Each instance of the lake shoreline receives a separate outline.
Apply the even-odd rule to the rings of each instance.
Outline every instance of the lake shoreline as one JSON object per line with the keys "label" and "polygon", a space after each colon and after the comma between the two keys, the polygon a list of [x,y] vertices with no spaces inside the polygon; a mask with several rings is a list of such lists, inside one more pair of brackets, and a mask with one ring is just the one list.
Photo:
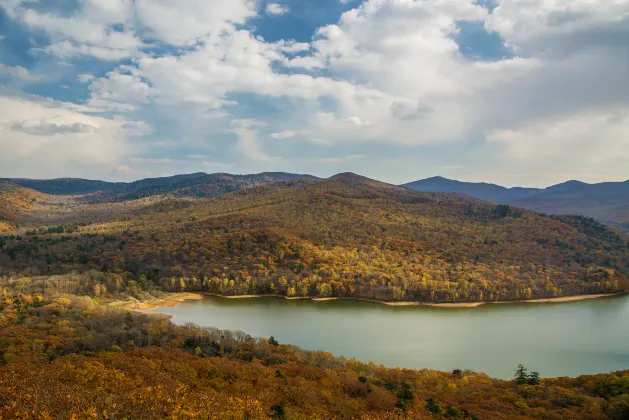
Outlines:
{"label": "lake shoreline", "polygon": [[503,301],[466,302],[452,303],[400,301],[386,301],[364,298],[342,297],[317,298],[309,297],[290,297],[282,295],[270,294],[227,296],[216,293],[204,292],[179,293],[171,296],[142,302],[137,300],[122,302],[119,306],[127,309],[140,310],[150,310],[162,307],[173,307],[187,300],[199,300],[207,296],[221,297],[227,299],[251,299],[267,297],[271,297],[288,300],[309,300],[315,302],[321,302],[339,300],[345,300],[362,301],[381,304],[398,307],[415,306],[421,306],[443,308],[473,308],[487,305],[498,304],[506,304],[529,303],[533,304],[542,303],[565,303],[618,296],[628,294],[629,292],[622,292],[607,294],[596,294],[523,300]]}
{"label": "lake shoreline", "polygon": [[161,298],[157,298],[145,301],[140,301],[136,299],[127,300],[115,302],[111,304],[123,309],[136,310],[142,311],[168,307],[173,307],[187,300],[201,300],[206,296],[199,293],[177,293]]}

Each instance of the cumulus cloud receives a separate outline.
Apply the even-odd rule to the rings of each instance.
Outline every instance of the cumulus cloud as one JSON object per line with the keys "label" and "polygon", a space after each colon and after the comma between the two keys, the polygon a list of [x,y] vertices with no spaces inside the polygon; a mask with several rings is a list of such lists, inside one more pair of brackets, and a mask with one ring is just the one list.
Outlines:
{"label": "cumulus cloud", "polygon": [[394,118],[403,121],[410,121],[419,119],[424,118],[428,114],[434,112],[434,111],[430,106],[418,104],[411,101],[395,101],[391,106],[391,113]]}
{"label": "cumulus cloud", "polygon": [[32,135],[36,135],[47,136],[67,134],[86,133],[94,133],[97,128],[89,124],[77,123],[78,122],[72,123],[67,121],[60,117],[47,120],[32,120],[15,122],[8,127],[10,131],[19,132]]}
{"label": "cumulus cloud", "polygon": [[0,165],[6,175],[50,177],[75,173],[81,167],[89,167],[106,172],[124,158],[134,149],[130,141],[130,135],[124,127],[125,120],[108,119],[85,114],[76,105],[33,97],[1,96],[0,101],[0,148],[4,151],[0,156]]}
{"label": "cumulus cloud", "polygon": [[[310,43],[287,40],[267,42],[245,24],[258,13],[286,12],[283,5],[273,2],[260,9],[254,0],[198,0],[85,0],[74,14],[60,16],[34,11],[27,2],[3,1],[10,16],[49,36],[50,42],[43,50],[66,58],[85,54],[111,61],[130,58],[124,66],[114,65],[104,77],[80,76],[78,80],[89,85],[88,111],[131,117],[140,113],[180,123],[183,137],[213,142],[217,133],[236,135],[236,150],[247,159],[262,162],[279,162],[265,148],[261,131],[276,139],[294,137],[294,132],[283,128],[287,120],[300,139],[321,148],[341,144],[357,148],[368,142],[416,146],[486,139],[486,145],[503,154],[494,158],[534,160],[533,146],[573,165],[557,151],[570,148],[573,162],[581,157],[605,156],[604,150],[614,150],[619,156],[625,144],[613,139],[625,123],[629,101],[629,2],[612,0],[496,0],[492,11],[476,0],[441,1],[419,0],[366,0],[346,12],[336,22],[317,29]],[[515,55],[494,61],[479,62],[461,55],[457,41],[461,22],[476,22],[499,37]],[[261,130],[257,117],[231,124],[242,116],[241,93],[269,103],[282,102],[281,118],[265,117],[268,126]],[[332,156],[322,159],[343,159],[347,156]],[[49,121],[41,116],[32,121]]]}
{"label": "cumulus cloud", "polygon": [[26,68],[19,66],[11,67],[13,66],[6,66],[0,63],[0,77],[4,75],[5,76],[13,77],[21,79],[27,79],[29,76],[29,72]]}
{"label": "cumulus cloud", "polygon": [[137,15],[141,22],[153,32],[155,36],[163,41],[177,45],[187,45],[195,42],[200,38],[212,33],[217,34],[227,29],[231,29],[233,24],[241,24],[256,14],[256,6],[255,1],[249,0],[208,0],[201,2],[194,0],[136,0],[135,5]]}
{"label": "cumulus cloud", "polygon": [[[629,130],[629,107],[606,111],[596,111],[560,118],[541,120],[520,127],[508,129],[497,129],[490,132],[487,137],[488,141],[503,147],[507,157],[513,160],[528,161],[535,160],[547,163],[570,156],[579,158],[581,164],[604,162],[616,157],[629,158],[629,138],[626,134]],[[600,147],[602,143],[606,147]],[[617,168],[620,172],[623,168]]]}
{"label": "cumulus cloud", "polygon": [[282,15],[288,13],[289,9],[287,6],[276,3],[268,3],[265,10],[267,14],[272,15]]}

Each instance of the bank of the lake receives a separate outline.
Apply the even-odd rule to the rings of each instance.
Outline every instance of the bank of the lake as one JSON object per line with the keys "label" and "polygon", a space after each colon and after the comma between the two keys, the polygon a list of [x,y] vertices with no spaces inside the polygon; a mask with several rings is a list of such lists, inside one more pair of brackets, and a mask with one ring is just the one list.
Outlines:
{"label": "bank of the lake", "polygon": [[520,362],[546,376],[572,376],[626,369],[629,365],[629,296],[622,295],[567,303],[513,303],[509,305],[484,305],[472,308],[419,306],[402,307],[377,304],[373,302],[344,300],[318,301],[264,297],[253,299],[206,296],[202,299],[183,301],[175,306],[155,308],[147,312],[168,314],[178,324],[190,322],[205,326],[244,331],[254,336],[275,337],[282,342],[294,344],[306,349],[329,351],[336,355],[343,355],[392,367],[425,368],[448,370],[459,368],[485,372],[497,378],[510,378],[513,370]]}
{"label": "bank of the lake", "polygon": [[210,296],[228,299],[243,299],[274,298],[290,300],[309,300],[315,302],[320,302],[340,300],[360,301],[376,303],[391,306],[421,306],[451,308],[472,308],[485,305],[498,304],[545,303],[561,303],[574,302],[593,299],[608,298],[617,296],[629,293],[629,292],[621,292],[609,294],[596,294],[522,300],[500,301],[466,302],[447,303],[435,302],[397,301],[388,301],[372,299],[352,297],[330,297],[326,298],[306,297],[289,297],[284,295],[272,294],[240,295],[225,295],[214,293],[199,292],[201,293],[182,293],[172,294],[164,298],[159,298],[147,301],[143,301],[133,300],[124,302],[120,305],[130,309],[143,310],[161,307],[170,307],[187,300],[198,300],[203,298],[203,296]]}

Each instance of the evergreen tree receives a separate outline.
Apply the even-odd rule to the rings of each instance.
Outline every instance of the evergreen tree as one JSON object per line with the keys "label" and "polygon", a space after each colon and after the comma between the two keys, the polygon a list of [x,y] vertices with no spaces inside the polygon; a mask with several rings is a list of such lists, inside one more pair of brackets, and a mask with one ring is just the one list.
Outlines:
{"label": "evergreen tree", "polygon": [[531,372],[528,378],[528,384],[531,385],[539,385],[540,383],[540,376],[538,372]]}
{"label": "evergreen tree", "polygon": [[515,373],[514,377],[516,381],[517,384],[520,385],[527,384],[529,379],[528,373],[526,368],[521,364],[520,364],[516,370]]}

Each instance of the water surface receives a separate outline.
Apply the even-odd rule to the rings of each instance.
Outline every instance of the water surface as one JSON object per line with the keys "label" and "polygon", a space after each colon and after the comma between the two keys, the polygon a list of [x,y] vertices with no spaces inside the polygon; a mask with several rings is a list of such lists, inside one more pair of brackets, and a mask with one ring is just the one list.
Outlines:
{"label": "water surface", "polygon": [[484,372],[499,378],[510,378],[517,365],[521,363],[547,377],[600,373],[629,368],[629,295],[567,303],[487,305],[473,308],[396,307],[368,302],[346,300],[315,302],[307,300],[287,300],[275,298],[231,299],[212,297],[184,302],[175,307],[151,310],[172,315],[175,323],[182,324],[192,322],[199,325],[244,331],[252,336],[268,337],[273,336],[280,342],[293,344],[309,350],[322,350],[391,367],[430,368],[442,370],[467,369]]}

